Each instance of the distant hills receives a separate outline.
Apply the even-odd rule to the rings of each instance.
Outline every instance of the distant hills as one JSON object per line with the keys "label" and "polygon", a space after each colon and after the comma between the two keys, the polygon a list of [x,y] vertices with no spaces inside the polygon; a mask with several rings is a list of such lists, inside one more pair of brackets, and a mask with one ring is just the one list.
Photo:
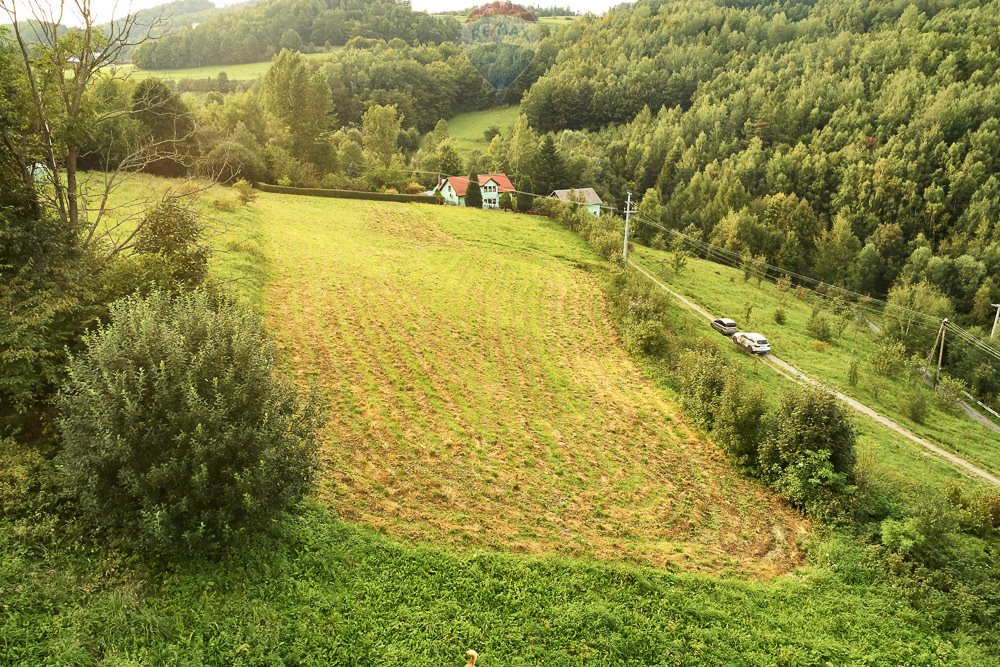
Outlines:
{"label": "distant hills", "polygon": [[353,38],[392,40],[397,39],[411,45],[459,41],[462,26],[455,20],[413,11],[409,5],[391,0],[266,0],[249,6],[238,6],[219,11],[199,24],[182,28],[137,50],[133,58],[136,65],[145,69],[166,69],[247,63],[270,59],[278,50],[287,49],[308,52],[320,51],[344,45]]}

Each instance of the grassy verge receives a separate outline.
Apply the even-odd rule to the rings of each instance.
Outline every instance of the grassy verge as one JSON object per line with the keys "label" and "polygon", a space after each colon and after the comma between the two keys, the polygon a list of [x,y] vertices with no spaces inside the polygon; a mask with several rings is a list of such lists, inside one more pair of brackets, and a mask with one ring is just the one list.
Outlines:
{"label": "grassy verge", "polygon": [[581,561],[405,546],[335,519],[328,511],[314,507],[285,525],[281,539],[259,542],[229,562],[196,564],[158,573],[94,553],[56,552],[32,554],[6,529],[0,526],[0,591],[4,592],[0,620],[0,660],[9,665],[258,664],[341,665],[368,664],[461,665],[465,649],[476,648],[486,665],[646,665],[989,664],[989,657],[970,644],[938,634],[921,615],[909,609],[891,588],[872,582],[849,560],[859,557],[834,540],[826,547],[843,568],[809,567],[792,576],[764,583],[726,580],[626,566],[599,565]]}
{"label": "grassy verge", "polygon": [[[660,274],[662,278],[681,293],[693,299],[718,316],[732,317],[746,330],[760,330],[772,343],[774,353],[806,373],[870,406],[918,434],[940,444],[993,473],[1000,471],[1000,435],[965,416],[938,408],[932,389],[919,385],[911,385],[901,379],[888,384],[880,378],[866,376],[865,362],[873,352],[873,334],[864,327],[852,324],[828,345],[819,344],[808,333],[807,324],[812,312],[812,305],[793,296],[794,290],[781,299],[772,283],[744,282],[741,271],[692,257],[683,271],[677,273],[669,270],[670,254],[640,247],[635,254],[644,265]],[[913,394],[918,392],[925,394],[929,410],[923,423],[916,422],[907,415],[907,404]],[[848,372],[852,359],[858,359],[862,365],[862,379],[853,387],[848,380]],[[778,325],[772,316],[779,306],[786,311],[786,323]],[[750,322],[743,321],[746,303],[753,304]]]}

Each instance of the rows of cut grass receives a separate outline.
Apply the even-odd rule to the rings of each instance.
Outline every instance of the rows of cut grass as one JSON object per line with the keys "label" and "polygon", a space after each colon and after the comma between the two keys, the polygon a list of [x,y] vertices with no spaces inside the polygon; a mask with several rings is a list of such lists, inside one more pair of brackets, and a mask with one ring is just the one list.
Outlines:
{"label": "rows of cut grass", "polygon": [[[805,373],[868,405],[914,432],[941,445],[993,473],[1000,471],[1000,435],[962,414],[941,409],[937,404],[932,390],[922,385],[910,386],[902,379],[887,382],[879,378],[874,382],[866,378],[865,362],[872,355],[873,333],[865,326],[851,324],[827,346],[819,343],[808,334],[807,323],[812,313],[812,305],[795,297],[794,290],[781,299],[774,284],[768,282],[744,281],[742,271],[694,257],[680,273],[669,270],[670,254],[640,247],[635,254],[643,265],[654,271],[679,292],[691,298],[717,316],[735,318],[743,330],[760,330],[771,341],[774,353]],[[925,420],[920,424],[909,417],[906,406],[916,392],[924,393],[929,408]],[[858,359],[862,365],[861,380],[853,387],[848,380],[848,372],[852,359]],[[774,319],[774,311],[780,307],[786,312],[786,323],[778,325]],[[749,322],[745,321],[744,313],[747,302],[754,305]]]}
{"label": "rows of cut grass", "polygon": [[605,314],[602,286],[603,267],[580,240],[544,219],[489,211],[262,194],[256,205],[265,224],[266,246],[273,268],[268,300],[269,322],[294,369],[326,390],[331,406],[321,497],[342,516],[378,528],[401,539],[635,561],[688,569],[768,575],[786,570],[799,560],[796,541],[806,530],[802,520],[778,499],[736,473],[720,452],[687,424],[674,401],[651,383],[622,350]]}

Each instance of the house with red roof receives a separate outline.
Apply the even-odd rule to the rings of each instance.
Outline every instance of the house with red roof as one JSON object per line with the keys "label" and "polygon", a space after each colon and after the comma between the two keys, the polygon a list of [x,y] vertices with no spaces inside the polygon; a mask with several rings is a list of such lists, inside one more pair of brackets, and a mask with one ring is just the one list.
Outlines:
{"label": "house with red roof", "polygon": [[[499,198],[504,193],[510,193],[513,198],[516,191],[508,176],[502,173],[476,175],[480,187],[484,209],[499,209]],[[464,207],[469,178],[464,176],[450,176],[442,179],[434,189],[434,193],[440,193],[446,203]]]}

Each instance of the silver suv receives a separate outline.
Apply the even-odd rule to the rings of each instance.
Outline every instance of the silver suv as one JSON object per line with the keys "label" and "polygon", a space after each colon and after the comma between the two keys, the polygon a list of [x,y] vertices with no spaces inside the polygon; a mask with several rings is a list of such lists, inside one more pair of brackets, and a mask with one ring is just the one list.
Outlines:
{"label": "silver suv", "polygon": [[719,318],[711,322],[711,327],[723,335],[728,336],[732,335],[739,330],[737,324],[734,320],[727,318]]}

